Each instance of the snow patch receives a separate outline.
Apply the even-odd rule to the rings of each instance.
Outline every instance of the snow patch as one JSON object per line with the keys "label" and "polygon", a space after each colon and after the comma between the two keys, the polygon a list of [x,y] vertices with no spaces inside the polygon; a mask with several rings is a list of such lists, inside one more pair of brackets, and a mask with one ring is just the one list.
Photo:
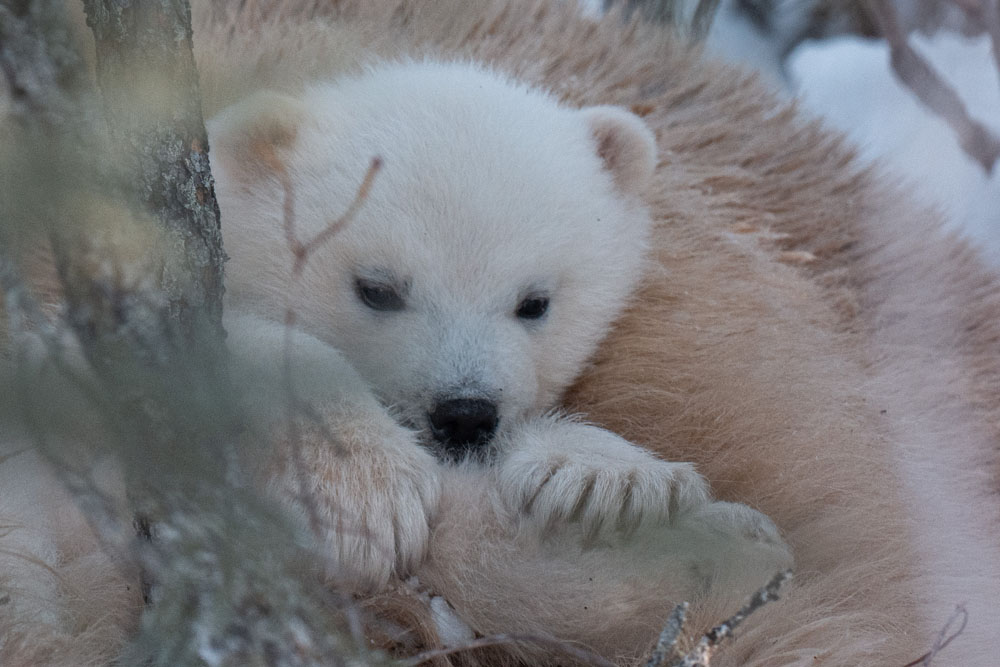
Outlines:
{"label": "snow patch", "polygon": [[[860,148],[862,160],[883,162],[914,185],[915,195],[946,213],[950,230],[957,231],[981,247],[985,258],[995,266],[1000,266],[1000,164],[989,177],[980,166],[962,151],[950,126],[922,106],[915,96],[896,79],[890,67],[888,46],[882,41],[845,37],[805,43],[796,49],[787,60],[787,72],[804,108],[826,119],[829,124],[847,134]],[[971,116],[1000,135],[1000,83],[987,36],[971,38],[952,33],[941,32],[929,37],[917,33],[910,36],[911,43],[961,96]]]}

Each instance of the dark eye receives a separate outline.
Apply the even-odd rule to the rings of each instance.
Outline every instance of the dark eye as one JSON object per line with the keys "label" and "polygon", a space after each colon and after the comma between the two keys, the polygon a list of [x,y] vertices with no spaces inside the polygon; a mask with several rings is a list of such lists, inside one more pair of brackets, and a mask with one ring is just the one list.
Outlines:
{"label": "dark eye", "polygon": [[549,298],[542,296],[532,296],[524,299],[518,306],[516,312],[517,317],[524,319],[538,319],[544,316],[548,310],[549,302]]}
{"label": "dark eye", "polygon": [[398,311],[405,309],[405,302],[394,286],[381,283],[372,282],[362,279],[356,279],[356,289],[359,299],[370,308],[377,311]]}

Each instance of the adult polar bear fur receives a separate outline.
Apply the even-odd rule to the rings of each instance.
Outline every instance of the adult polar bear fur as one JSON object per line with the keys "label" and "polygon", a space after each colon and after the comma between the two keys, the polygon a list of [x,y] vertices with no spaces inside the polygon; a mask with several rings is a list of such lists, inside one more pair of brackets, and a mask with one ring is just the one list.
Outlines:
{"label": "adult polar bear fur", "polygon": [[[720,664],[904,664],[921,655],[958,603],[965,602],[971,622],[948,650],[954,663],[989,664],[999,647],[991,626],[999,576],[996,440],[1000,431],[997,282],[959,241],[942,236],[934,215],[916,207],[882,175],[853,166],[850,148],[794,114],[748,76],[705,61],[656,28],[582,18],[571,4],[526,1],[329,3],[306,0],[204,20],[216,27],[199,43],[210,94],[228,104],[233,82],[262,76],[286,89],[370,59],[428,55],[471,59],[555,92],[573,106],[616,104],[637,110],[657,134],[660,162],[644,197],[652,208],[654,264],[635,299],[563,405],[672,461],[693,461],[722,498],[750,503],[775,520],[794,550],[799,577],[786,599],[769,609],[720,660]],[[445,503],[421,579],[442,590],[479,630],[522,629],[517,617],[539,599],[537,573],[516,559],[510,570],[478,571],[477,547],[465,541],[461,526],[478,519]],[[522,594],[496,602],[495,591],[462,584],[473,580],[519,581]],[[466,553],[472,570],[434,571],[436,562],[454,563],[455,553]],[[729,613],[705,603],[701,625]],[[213,64],[238,69],[213,77]]]}
{"label": "adult polar bear fur", "polygon": [[[924,651],[957,602],[966,601],[970,624],[939,658],[958,664],[990,664],[997,652],[992,606],[998,592],[996,439],[1000,433],[997,281],[961,242],[941,236],[934,216],[911,205],[878,174],[853,167],[850,151],[835,138],[804,121],[741,73],[700,60],[656,28],[592,22],[570,6],[532,1],[321,3],[305,0],[263,9],[202,8],[197,25],[204,88],[219,106],[237,100],[246,80],[260,78],[295,95],[301,83],[353,68],[358,61],[428,54],[477,61],[554,92],[572,106],[615,104],[634,108],[656,132],[661,160],[644,196],[653,211],[653,264],[636,298],[564,401],[565,407],[673,461],[694,461],[720,497],[749,503],[773,517],[795,551],[799,576],[786,599],[760,612],[754,624],[715,664],[906,664]],[[506,538],[481,532],[479,543],[467,540],[481,517],[444,499],[421,579],[445,593],[476,629],[517,628],[518,618],[546,602],[535,560],[474,559]],[[564,600],[570,634],[591,621],[585,591]],[[512,581],[502,606],[482,581]],[[730,613],[708,601],[700,608],[701,624]],[[640,635],[663,618],[639,608]],[[466,564],[449,572],[441,562]],[[453,485],[467,484],[457,469]]]}
{"label": "adult polar bear fur", "polygon": [[[310,507],[320,514],[319,538],[328,574],[356,592],[378,592],[412,573],[427,579],[432,591],[457,598],[468,584],[435,583],[434,573],[456,575],[471,546],[478,552],[480,589],[497,586],[523,597],[522,586],[548,580],[544,606],[518,614],[532,630],[584,642],[613,657],[640,656],[672,604],[717,590],[731,606],[792,561],[770,520],[745,505],[712,501],[705,483],[690,464],[665,461],[605,430],[550,413],[627,303],[643,272],[652,220],[640,197],[656,166],[655,136],[636,115],[601,104],[580,110],[477,64],[427,61],[379,64],[293,94],[247,89],[248,97],[208,122],[219,201],[227,220],[227,320],[236,383],[253,404],[247,412],[275,425],[287,416],[285,398],[268,387],[280,375],[289,334],[296,395],[322,413],[328,430],[307,436],[293,452],[306,463],[306,502],[302,500],[300,471],[283,448],[258,466],[262,482],[306,516]],[[56,649],[32,646],[31,628],[83,625],[59,599],[57,580],[27,576],[23,587],[6,580],[14,623],[0,648],[11,661],[64,659]],[[11,549],[27,557],[10,559],[28,572],[40,562],[57,569],[83,527],[38,536],[18,527]],[[298,276],[289,238],[316,239],[351,203],[373,155],[383,164],[349,223],[328,243],[316,244]],[[464,510],[445,530],[449,546],[424,569],[441,502]],[[0,512],[34,527],[44,523],[36,498],[27,508],[15,504],[26,494],[11,492],[0,498]],[[568,625],[579,604],[596,598],[617,611]],[[456,615],[483,631],[508,622],[459,607]],[[33,461],[22,454],[0,472],[13,483]],[[462,434],[470,404],[491,413]],[[64,495],[40,506],[77,517]],[[296,314],[295,332],[285,325],[286,307]],[[460,405],[457,417],[441,406]],[[513,559],[522,566],[505,574]]]}
{"label": "adult polar bear fur", "polygon": [[[959,240],[942,235],[935,215],[918,207],[888,176],[853,165],[851,149],[774,98],[749,76],[703,59],[658,28],[582,17],[570,3],[509,0],[474,2],[319,2],[300,0],[252,10],[204,12],[200,59],[210,95],[227,104],[246,79],[295,92],[305,82],[382,59],[429,56],[470,59],[554,92],[574,107],[611,104],[633,108],[657,134],[660,161],[643,198],[651,206],[653,259],[646,280],[589,367],[564,399],[564,407],[673,461],[693,461],[721,498],[748,503],[774,519],[794,551],[798,576],[786,599],[766,609],[716,664],[902,665],[923,654],[958,602],[965,603],[970,623],[947,650],[954,664],[990,664],[1000,649],[993,627],[994,601],[1000,592],[996,441],[1000,434],[1000,298],[996,279]],[[591,640],[604,619],[578,594],[533,567],[546,562],[510,555],[510,534],[467,540],[483,517],[445,499],[420,578],[446,596],[473,627],[483,632],[536,629],[521,623],[552,601],[567,603],[547,618],[563,636]],[[663,612],[638,605],[623,605],[650,639]],[[721,597],[702,601],[696,625],[704,626],[730,613]],[[545,580],[565,598],[539,590]],[[551,618],[572,608],[564,626]]]}

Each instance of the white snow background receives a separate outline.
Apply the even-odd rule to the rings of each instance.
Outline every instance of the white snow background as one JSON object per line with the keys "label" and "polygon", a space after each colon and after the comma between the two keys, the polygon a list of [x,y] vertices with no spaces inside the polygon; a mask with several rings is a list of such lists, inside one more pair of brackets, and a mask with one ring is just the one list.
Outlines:
{"label": "white snow background", "polygon": [[[988,262],[1000,269],[1000,163],[990,176],[960,148],[954,132],[946,122],[929,111],[896,77],[890,66],[888,46],[884,40],[845,36],[803,42],[782,61],[779,52],[783,34],[765,35],[733,9],[731,1],[724,0],[707,41],[708,49],[721,58],[755,68],[799,100],[803,110],[821,117],[829,126],[846,134],[859,147],[862,160],[881,161],[883,167],[910,184],[911,193],[945,213],[949,228],[958,232],[975,244]],[[987,36],[971,38],[944,29],[930,36],[915,32],[910,34],[909,42],[957,92],[971,116],[1000,135],[1000,79]]]}
{"label": "white snow background", "polygon": [[[909,183],[912,194],[945,214],[949,227],[971,240],[994,267],[1000,268],[1000,163],[990,176],[961,149],[949,124],[927,110],[891,71],[888,46],[883,40],[844,36],[803,42],[784,58],[781,51],[801,25],[811,0],[783,0],[774,4],[780,10],[772,17],[774,28],[766,34],[735,7],[735,0],[723,0],[706,43],[711,55],[759,71],[763,79],[799,100],[802,110],[822,118],[827,125],[846,134],[858,146],[861,159],[880,162],[892,177]],[[971,116],[1000,135],[1000,79],[987,36],[970,38],[944,29],[930,36],[914,32],[909,35],[910,43],[959,94]],[[917,10],[914,0],[895,0],[901,15]],[[603,0],[580,0],[589,12],[599,15]]]}
{"label": "white snow background", "polygon": [[[996,267],[1000,267],[1000,163],[989,177],[980,165],[962,151],[949,124],[928,111],[895,77],[890,68],[888,47],[882,40],[866,40],[853,37],[840,37],[819,42],[806,42],[793,51],[786,64],[790,87],[805,109],[822,117],[832,126],[847,134],[861,149],[861,156],[868,160],[881,159],[889,169],[900,173],[914,185],[914,194],[944,211],[952,229],[958,230],[980,247],[984,256]],[[949,82],[962,99],[970,115],[1000,135],[1000,78],[992,57],[988,36],[968,38],[955,33],[939,32],[929,37],[916,33],[910,35],[910,44]]]}

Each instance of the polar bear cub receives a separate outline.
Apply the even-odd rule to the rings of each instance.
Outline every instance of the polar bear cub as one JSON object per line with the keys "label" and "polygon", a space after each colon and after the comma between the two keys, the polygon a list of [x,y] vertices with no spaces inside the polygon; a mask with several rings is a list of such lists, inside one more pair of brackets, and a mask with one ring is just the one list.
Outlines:
{"label": "polar bear cub", "polygon": [[[280,452],[264,471],[272,489],[321,522],[333,569],[363,589],[374,589],[412,570],[426,552],[448,465],[479,469],[505,507],[540,529],[571,522],[591,537],[662,524],[711,502],[705,484],[689,464],[666,462],[607,431],[550,413],[627,303],[643,271],[651,220],[640,198],[656,166],[655,137],[639,117],[616,107],[569,108],[545,93],[468,63],[406,62],[375,65],[360,75],[310,87],[297,96],[261,91],[208,123],[229,265],[227,323],[234,349],[257,362],[280,364],[287,333],[292,339],[295,391],[321,412],[326,428],[308,430],[294,461],[289,452]],[[295,274],[295,246],[318,236],[351,207],[373,160],[381,165],[352,218],[328,240],[313,246]],[[259,376],[258,409],[280,420],[266,371]],[[754,525],[774,527],[761,516],[753,516]],[[286,325],[287,312],[294,314],[294,333]]]}

